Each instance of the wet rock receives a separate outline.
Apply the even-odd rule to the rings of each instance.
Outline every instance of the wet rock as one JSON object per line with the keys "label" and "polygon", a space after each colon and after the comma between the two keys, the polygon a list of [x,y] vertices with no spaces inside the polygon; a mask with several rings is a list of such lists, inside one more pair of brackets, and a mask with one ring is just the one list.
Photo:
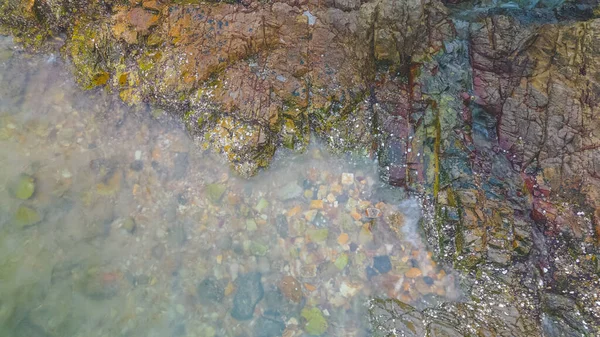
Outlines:
{"label": "wet rock", "polygon": [[17,210],[14,216],[14,223],[20,228],[22,228],[34,225],[40,222],[42,218],[38,211],[30,207],[21,204]]}
{"label": "wet rock", "polygon": [[411,268],[405,272],[405,277],[413,279],[419,277],[422,275],[422,271],[419,269],[414,267],[412,268]]}
{"label": "wet rock", "polygon": [[110,196],[114,195],[120,191],[122,182],[123,175],[120,169],[116,169],[109,172],[103,177],[101,182],[96,185],[96,190],[99,195],[106,196]]}
{"label": "wet rock", "polygon": [[285,329],[285,323],[281,321],[266,317],[262,316],[256,320],[254,328],[254,336],[259,337],[275,337],[282,336],[282,334]]}
{"label": "wet rock", "polygon": [[283,277],[279,284],[279,288],[285,297],[294,302],[299,302],[303,299],[302,287],[300,283],[293,277],[288,275]]}
{"label": "wet rock", "polygon": [[134,171],[138,172],[142,170],[144,165],[142,160],[136,160],[130,164],[130,169]]}
{"label": "wet rock", "polygon": [[313,222],[314,225],[318,227],[324,227],[328,226],[328,221],[326,217],[320,212],[318,212],[314,217],[312,222]]}
{"label": "wet rock", "polygon": [[336,269],[342,270],[347,266],[348,262],[348,255],[344,253],[341,253],[336,259],[334,263],[334,265],[338,268]]}
{"label": "wet rock", "polygon": [[219,303],[223,300],[224,296],[224,287],[219,281],[211,277],[209,277],[204,279],[198,284],[197,291],[198,296],[201,302],[207,304],[213,302]]}
{"label": "wet rock", "polygon": [[354,184],[354,174],[352,173],[343,173],[341,177],[341,183],[344,185],[350,185]]}
{"label": "wet rock", "polygon": [[373,326],[374,332],[385,334],[389,331],[402,331],[405,336],[417,337],[427,335],[423,315],[414,308],[397,300],[376,300],[371,301],[369,312]]}
{"label": "wet rock", "polygon": [[250,242],[248,250],[251,255],[260,256],[265,256],[269,250],[269,247],[266,245],[255,241],[251,241],[253,242]]}
{"label": "wet rock", "polygon": [[223,235],[219,237],[216,243],[217,247],[222,250],[227,250],[232,248],[233,242],[232,237],[229,235]]}
{"label": "wet rock", "polygon": [[294,199],[299,197],[302,195],[303,191],[302,187],[297,184],[299,183],[293,182],[285,185],[280,189],[277,192],[277,196],[279,199],[286,200]]}
{"label": "wet rock", "polygon": [[389,256],[385,255],[383,256],[375,256],[373,261],[373,268],[379,272],[380,274],[384,274],[390,272],[392,268],[392,265]]}
{"label": "wet rock", "polygon": [[147,31],[151,27],[157,24],[159,16],[155,14],[138,7],[128,12],[127,15],[128,22],[133,26],[136,31]]}
{"label": "wet rock", "polygon": [[119,287],[119,274],[111,272],[104,271],[98,268],[93,267],[81,272],[83,274],[77,276],[76,287],[83,295],[95,300],[104,300],[112,298],[118,293]]}
{"label": "wet rock", "polygon": [[377,270],[370,266],[367,266],[365,272],[368,280],[369,278],[369,280],[373,277],[379,275],[379,272],[378,274]]}
{"label": "wet rock", "polygon": [[231,315],[234,319],[241,320],[247,320],[253,318],[254,310],[258,302],[263,298],[264,294],[261,278],[261,274],[257,272],[251,272],[247,274],[240,275],[236,281],[237,289],[233,301],[233,307],[231,311]]}
{"label": "wet rock", "polygon": [[370,207],[366,209],[366,214],[368,218],[372,219],[376,218],[380,216],[381,212],[379,209]]}
{"label": "wet rock", "polygon": [[136,224],[135,220],[131,217],[127,217],[122,221],[121,225],[121,229],[122,228],[126,231],[131,234],[136,230]]}
{"label": "wet rock", "polygon": [[316,243],[323,242],[326,240],[329,234],[329,230],[327,229],[310,229],[306,230],[306,235],[309,240]]}
{"label": "wet rock", "polygon": [[258,202],[254,208],[257,212],[262,213],[269,205],[268,201],[266,199],[262,198],[258,201]]}
{"label": "wet rock", "polygon": [[262,305],[264,309],[264,316],[278,320],[287,317],[291,317],[296,316],[299,312],[301,308],[301,303],[297,303],[285,297],[279,288],[275,289],[270,291],[265,292],[264,299]]}
{"label": "wet rock", "polygon": [[278,215],[275,220],[276,224],[276,228],[278,235],[282,238],[287,238],[289,229],[288,227],[288,223],[287,219],[285,215]]}
{"label": "wet rock", "polygon": [[304,329],[308,334],[318,336],[324,334],[328,328],[328,324],[321,310],[315,307],[311,308],[307,307],[302,310],[301,315],[305,320]]}
{"label": "wet rock", "polygon": [[172,171],[171,178],[177,180],[183,179],[186,176],[189,164],[189,156],[187,152],[176,152],[174,158],[174,167]]}
{"label": "wet rock", "polygon": [[207,195],[212,202],[214,203],[218,203],[221,199],[226,190],[226,186],[221,184],[210,184],[206,186],[206,191]]}
{"label": "wet rock", "polygon": [[9,186],[9,189],[14,197],[22,200],[26,200],[32,197],[35,191],[35,178],[29,175],[21,174],[18,179]]}

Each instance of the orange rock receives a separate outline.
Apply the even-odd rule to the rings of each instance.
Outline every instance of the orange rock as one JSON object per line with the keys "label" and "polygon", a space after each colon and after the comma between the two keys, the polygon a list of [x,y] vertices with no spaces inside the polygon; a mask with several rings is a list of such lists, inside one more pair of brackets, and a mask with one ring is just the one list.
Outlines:
{"label": "orange rock", "polygon": [[330,191],[333,193],[338,194],[338,195],[342,193],[343,189],[342,185],[335,183],[330,186]]}
{"label": "orange rock", "polygon": [[142,6],[144,7],[142,8],[159,11],[162,7],[163,6],[159,1],[155,0],[144,0]]}
{"label": "orange rock", "polygon": [[291,217],[297,214],[301,211],[301,207],[298,205],[294,207],[287,212],[287,216],[290,217]]}
{"label": "orange rock", "polygon": [[354,220],[358,220],[357,221],[361,219],[362,217],[362,215],[357,212],[354,209],[350,214]]}
{"label": "orange rock", "polygon": [[312,292],[316,290],[317,288],[317,287],[313,285],[308,283],[304,283],[304,287],[309,291]]}
{"label": "orange rock", "polygon": [[138,184],[134,184],[132,192],[133,195],[136,196],[139,194],[140,189],[140,185]]}
{"label": "orange rock", "polygon": [[346,244],[349,240],[349,235],[347,233],[344,233],[340,234],[337,240],[337,242],[341,245],[342,245]]}
{"label": "orange rock", "polygon": [[230,205],[238,205],[241,201],[241,196],[235,193],[232,192],[227,195],[227,199]]}
{"label": "orange rock", "polygon": [[323,200],[312,200],[310,203],[310,209],[323,209]]}
{"label": "orange rock", "polygon": [[147,11],[142,8],[137,7],[130,10],[127,15],[127,19],[130,24],[134,27],[136,31],[140,32],[141,31],[147,31],[151,27],[157,24],[159,18],[158,15],[152,13]]}
{"label": "orange rock", "polygon": [[422,275],[421,269],[415,268],[414,267],[405,272],[405,276],[412,279],[416,278]]}
{"label": "orange rock", "polygon": [[284,277],[279,284],[279,288],[285,297],[295,302],[300,302],[303,296],[301,285],[294,277],[288,275]]}
{"label": "orange rock", "polygon": [[234,292],[235,288],[234,284],[233,284],[230,280],[225,288],[224,292],[225,296],[229,296],[230,295]]}
{"label": "orange rock", "polygon": [[161,151],[159,147],[154,147],[153,151],[152,152],[151,156],[154,161],[157,161],[161,159]]}

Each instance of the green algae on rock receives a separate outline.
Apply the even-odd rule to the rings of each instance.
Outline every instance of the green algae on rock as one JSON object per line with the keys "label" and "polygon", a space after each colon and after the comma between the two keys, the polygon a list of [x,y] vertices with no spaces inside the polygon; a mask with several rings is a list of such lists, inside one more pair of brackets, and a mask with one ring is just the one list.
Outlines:
{"label": "green algae on rock", "polygon": [[301,315],[306,321],[304,328],[307,333],[311,335],[317,336],[321,335],[327,331],[328,325],[327,321],[323,315],[322,311],[316,307],[309,308],[307,307],[302,310]]}
{"label": "green algae on rock", "polygon": [[18,227],[22,228],[34,225],[40,222],[42,218],[38,211],[30,207],[23,205],[21,205],[16,211],[14,218],[15,223]]}
{"label": "green algae on rock", "polygon": [[18,179],[18,180],[13,183],[9,188],[15,197],[22,200],[26,200],[32,197],[35,191],[35,178],[29,175],[21,174]]}

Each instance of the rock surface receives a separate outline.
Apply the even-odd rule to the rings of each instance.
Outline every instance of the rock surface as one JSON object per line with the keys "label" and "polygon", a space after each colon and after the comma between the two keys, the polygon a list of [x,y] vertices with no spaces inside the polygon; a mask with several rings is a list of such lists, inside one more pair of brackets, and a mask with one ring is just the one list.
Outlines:
{"label": "rock surface", "polygon": [[233,301],[233,308],[231,312],[232,317],[238,320],[244,320],[251,319],[254,314],[254,310],[257,304],[264,296],[264,292],[261,280],[261,274],[257,272],[252,272],[244,275],[241,275],[237,281],[237,289]]}

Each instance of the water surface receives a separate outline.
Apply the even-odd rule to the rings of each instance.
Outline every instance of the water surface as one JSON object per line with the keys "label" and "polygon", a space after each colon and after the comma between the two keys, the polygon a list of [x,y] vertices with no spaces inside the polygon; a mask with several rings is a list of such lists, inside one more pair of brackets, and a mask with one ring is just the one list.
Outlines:
{"label": "water surface", "polygon": [[315,143],[306,154],[278,153],[270,169],[249,180],[236,177],[219,157],[199,149],[178,120],[159,110],[126,107],[113,95],[101,91],[81,92],[64,65],[53,55],[33,56],[16,50],[7,38],[0,41],[0,336],[296,336],[319,334],[334,336],[370,336],[365,303],[372,297],[393,297],[417,306],[432,305],[443,299],[457,299],[454,276],[438,267],[423,244],[418,230],[421,213],[419,201],[378,182],[376,165],[367,159],[333,157]]}

